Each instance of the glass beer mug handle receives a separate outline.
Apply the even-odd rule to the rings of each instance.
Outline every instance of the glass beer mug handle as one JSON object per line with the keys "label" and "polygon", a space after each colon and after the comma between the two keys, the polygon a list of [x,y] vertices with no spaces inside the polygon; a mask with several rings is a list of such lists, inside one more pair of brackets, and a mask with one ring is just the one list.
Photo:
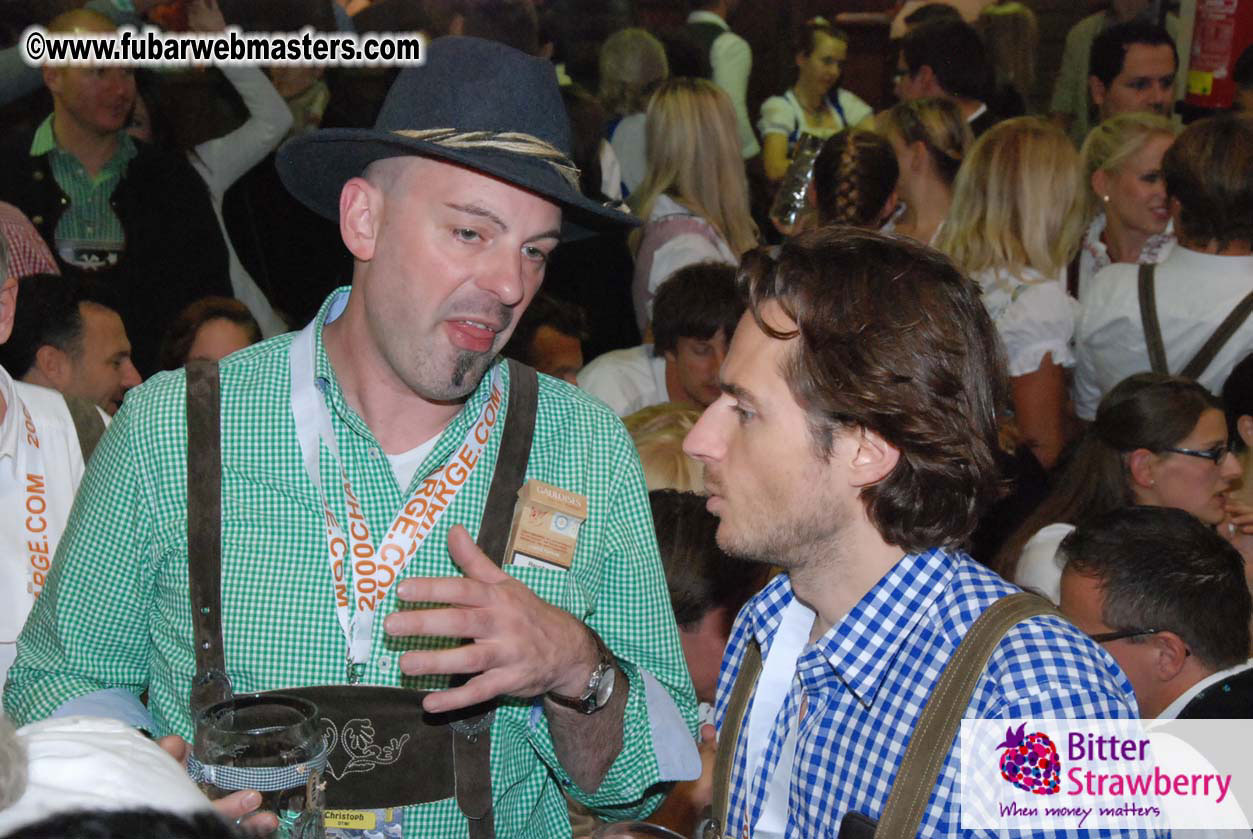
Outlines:
{"label": "glass beer mug handle", "polygon": [[769,216],[785,228],[795,224],[798,218],[807,205],[807,192],[813,177],[814,163],[822,147],[824,140],[811,134],[802,133],[795,144],[792,160],[776,194]]}

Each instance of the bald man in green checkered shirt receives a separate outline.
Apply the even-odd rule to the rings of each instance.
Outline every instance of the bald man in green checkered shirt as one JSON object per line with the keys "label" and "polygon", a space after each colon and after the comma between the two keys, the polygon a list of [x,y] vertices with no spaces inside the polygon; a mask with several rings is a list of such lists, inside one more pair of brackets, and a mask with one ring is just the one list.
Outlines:
{"label": "bald man in green checkered shirt", "polygon": [[[496,836],[569,836],[563,791],[607,816],[642,818],[656,805],[667,781],[696,777],[695,704],[673,621],[638,459],[622,425],[602,403],[557,380],[540,376],[536,422],[526,475],[588,500],[570,568],[493,564],[473,543],[500,446],[500,422],[486,435],[500,390],[507,406],[514,382],[496,355],[537,290],[564,224],[595,228],[630,223],[623,214],[585,199],[576,191],[566,123],[551,66],[500,45],[472,39],[442,39],[431,44],[424,67],[402,70],[372,131],[324,130],[292,142],[280,152],[280,173],[297,198],[339,221],[342,238],[355,259],[352,286],[333,293],[309,328],[239,352],[221,365],[222,517],[221,605],[226,668],[236,693],[360,681],[365,685],[443,689],[452,673],[478,674],[462,685],[427,695],[424,710],[437,714],[500,698],[491,732],[491,786]],[[5,693],[5,709],[18,721],[80,711],[128,715],[158,735],[193,736],[189,696],[195,670],[187,546],[185,377],[179,372],[159,375],[130,395],[92,461],[46,589],[25,629]],[[405,527],[402,513],[426,478],[449,464],[447,506],[383,600],[365,645],[350,644],[337,616],[330,518],[345,523],[353,554]],[[406,837],[475,836],[454,797],[406,808],[400,820]],[[512,83],[489,94],[468,67]],[[146,689],[151,720],[141,721],[133,702]],[[347,591],[363,592],[348,563]]]}

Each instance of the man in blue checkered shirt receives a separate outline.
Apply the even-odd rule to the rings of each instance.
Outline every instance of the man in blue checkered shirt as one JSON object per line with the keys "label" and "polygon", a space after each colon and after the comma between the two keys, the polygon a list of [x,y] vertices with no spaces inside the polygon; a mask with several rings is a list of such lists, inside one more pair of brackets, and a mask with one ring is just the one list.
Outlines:
{"label": "man in blue checkered shirt", "polygon": [[[729,553],[772,563],[785,569],[739,613],[722,666],[716,709],[720,729],[748,643],[759,645],[764,663],[736,742],[721,738],[718,748],[734,750],[727,837],[836,837],[848,812],[880,818],[912,732],[940,674],[974,620],[995,600],[1016,590],[959,549],[997,489],[997,411],[1008,389],[998,338],[975,287],[936,252],[874,233],[830,228],[803,235],[783,246],[776,262],[750,257],[743,268],[749,300],[721,372],[721,394],[686,438],[685,451],[704,462],[709,509],[720,518],[717,541]],[[999,642],[964,714],[969,718],[1124,718],[1138,715],[1131,686],[1113,660],[1071,625],[1055,617],[1036,617],[1019,624]],[[959,753],[953,744],[923,817],[920,837],[974,836],[960,827]]]}

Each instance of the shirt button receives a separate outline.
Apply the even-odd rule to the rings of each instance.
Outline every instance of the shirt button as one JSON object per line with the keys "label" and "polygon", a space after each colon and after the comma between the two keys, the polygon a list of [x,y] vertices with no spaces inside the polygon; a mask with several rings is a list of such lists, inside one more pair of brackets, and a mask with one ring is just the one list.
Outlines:
{"label": "shirt button", "polygon": [[37,226],[43,224],[44,218],[40,215],[36,215],[31,218],[32,223]]}
{"label": "shirt button", "polygon": [[388,672],[390,668],[391,663],[389,658],[380,658],[377,665],[379,670],[384,673]]}
{"label": "shirt button", "polygon": [[44,172],[41,170],[35,170],[32,176],[35,181],[42,181],[44,178]]}
{"label": "shirt button", "polygon": [[375,447],[371,447],[368,454],[371,460],[378,460],[380,456],[379,448]]}
{"label": "shirt button", "polygon": [[60,202],[63,206],[68,204],[68,198],[67,198],[63,196],[60,198]]}

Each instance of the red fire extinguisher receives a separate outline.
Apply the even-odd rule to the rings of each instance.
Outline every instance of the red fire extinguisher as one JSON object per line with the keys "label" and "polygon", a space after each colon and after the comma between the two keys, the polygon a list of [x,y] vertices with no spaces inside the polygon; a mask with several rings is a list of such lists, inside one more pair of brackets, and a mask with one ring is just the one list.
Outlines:
{"label": "red fire extinguisher", "polygon": [[1231,75],[1236,61],[1246,47],[1253,43],[1253,0],[1197,0],[1195,21],[1188,78],[1186,102],[1193,106],[1212,109],[1229,108],[1233,103],[1236,87]]}

